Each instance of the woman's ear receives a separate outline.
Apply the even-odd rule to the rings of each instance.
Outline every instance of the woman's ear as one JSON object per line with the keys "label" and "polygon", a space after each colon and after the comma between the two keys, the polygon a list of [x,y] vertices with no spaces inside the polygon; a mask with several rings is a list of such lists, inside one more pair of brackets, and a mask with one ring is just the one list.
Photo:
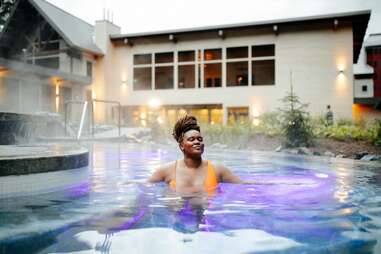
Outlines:
{"label": "woman's ear", "polygon": [[179,147],[182,152],[183,150],[184,152],[184,148],[181,141],[179,144]]}

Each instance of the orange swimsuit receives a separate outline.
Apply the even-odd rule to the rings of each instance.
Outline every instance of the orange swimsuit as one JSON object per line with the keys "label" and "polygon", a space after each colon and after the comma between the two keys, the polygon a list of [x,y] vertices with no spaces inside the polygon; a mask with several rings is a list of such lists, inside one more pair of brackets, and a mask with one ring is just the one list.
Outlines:
{"label": "orange swimsuit", "polygon": [[[218,182],[216,174],[216,171],[212,164],[208,161],[207,171],[207,175],[205,180],[204,183],[205,190],[213,190],[217,188]],[[175,190],[176,188],[176,181],[177,180],[173,179],[169,182],[169,186],[173,189]],[[175,179],[176,177],[176,170],[177,162],[176,160],[175,167]]]}

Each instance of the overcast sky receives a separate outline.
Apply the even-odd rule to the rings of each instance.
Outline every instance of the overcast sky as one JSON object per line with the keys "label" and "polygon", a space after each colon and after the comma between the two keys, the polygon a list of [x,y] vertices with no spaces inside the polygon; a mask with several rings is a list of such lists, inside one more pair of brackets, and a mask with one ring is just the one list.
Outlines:
{"label": "overcast sky", "polygon": [[319,15],[319,14],[351,11],[368,9],[372,9],[372,14],[371,21],[368,28],[368,33],[381,33],[381,0],[48,0],[48,1],[77,16],[92,24],[96,21],[103,18],[103,9],[106,9],[113,13],[113,21],[122,28],[122,33],[130,33],[163,30],[235,23],[286,18],[300,16]]}

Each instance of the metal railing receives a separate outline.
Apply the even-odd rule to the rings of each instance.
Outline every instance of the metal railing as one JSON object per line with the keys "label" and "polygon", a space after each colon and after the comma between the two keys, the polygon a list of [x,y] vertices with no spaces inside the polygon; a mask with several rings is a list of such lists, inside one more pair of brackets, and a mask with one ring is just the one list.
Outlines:
{"label": "metal railing", "polygon": [[118,110],[117,127],[118,125],[118,136],[122,135],[121,134],[121,106],[120,102],[116,101],[106,100],[93,99],[93,100],[86,101],[74,100],[65,101],[64,106],[64,118],[65,132],[65,136],[69,135],[67,130],[68,124],[68,106],[74,104],[83,104],[81,118],[78,130],[76,137],[77,140],[79,140],[82,134],[84,124],[88,106],[90,103],[90,108],[91,130],[91,134],[94,139],[95,135],[95,117],[94,104],[97,103],[114,104],[117,106]]}

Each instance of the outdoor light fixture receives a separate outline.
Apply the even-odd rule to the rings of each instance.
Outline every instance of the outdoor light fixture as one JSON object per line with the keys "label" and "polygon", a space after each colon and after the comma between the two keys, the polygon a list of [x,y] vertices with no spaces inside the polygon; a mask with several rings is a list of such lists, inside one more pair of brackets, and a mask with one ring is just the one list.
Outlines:
{"label": "outdoor light fixture", "polygon": [[157,99],[151,99],[148,103],[149,107],[155,109],[155,108],[159,108],[161,104],[161,102]]}
{"label": "outdoor light fixture", "polygon": [[273,31],[277,36],[278,34],[279,30],[278,32],[278,26],[277,25],[273,25]]}
{"label": "outdoor light fixture", "polygon": [[169,40],[175,43],[177,42],[177,40],[173,34],[170,34],[169,36]]}
{"label": "outdoor light fixture", "polygon": [[218,30],[218,36],[223,39],[225,38],[225,35],[223,30]]}
{"label": "outdoor light fixture", "polygon": [[337,29],[339,24],[339,22],[336,18],[334,21],[334,29]]}

